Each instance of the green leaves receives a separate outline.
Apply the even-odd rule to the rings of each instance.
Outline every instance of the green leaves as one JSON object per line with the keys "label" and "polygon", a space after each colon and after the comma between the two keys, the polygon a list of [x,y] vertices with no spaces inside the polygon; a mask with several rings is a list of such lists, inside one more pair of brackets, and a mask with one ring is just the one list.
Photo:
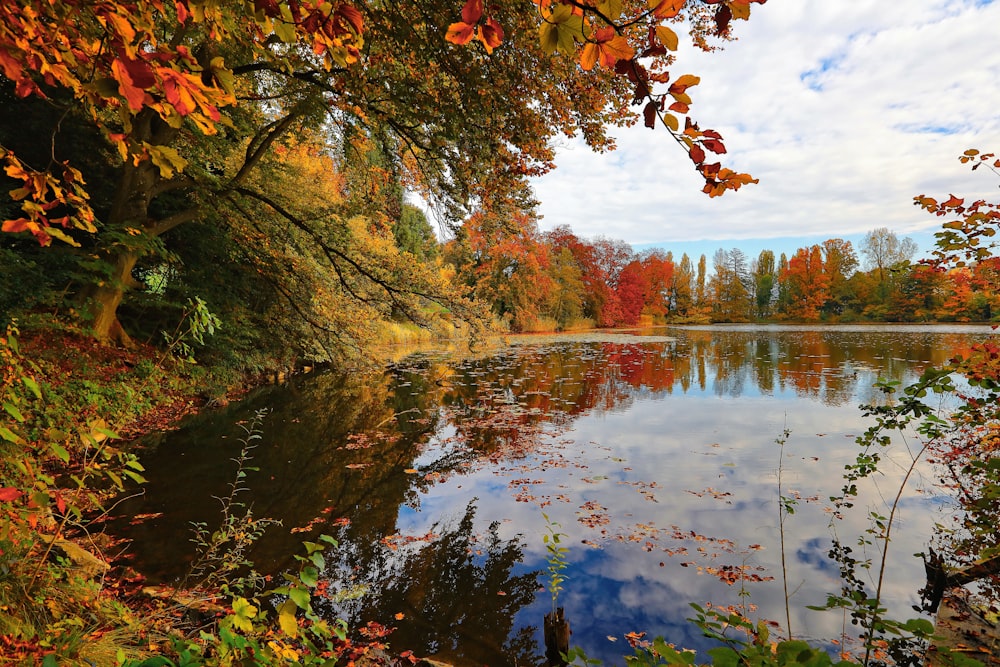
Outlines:
{"label": "green leaves", "polygon": [[298,587],[291,587],[288,591],[289,598],[300,608],[304,610],[309,609],[310,607],[311,594],[307,589]]}
{"label": "green leaves", "polygon": [[544,513],[542,515],[545,520],[548,533],[542,536],[548,553],[548,562],[547,571],[549,575],[547,586],[552,598],[553,611],[555,611],[559,593],[563,590],[562,584],[567,578],[562,573],[568,565],[566,558],[569,549],[561,545],[561,540],[565,535],[556,531],[560,524],[552,521],[548,515]]}

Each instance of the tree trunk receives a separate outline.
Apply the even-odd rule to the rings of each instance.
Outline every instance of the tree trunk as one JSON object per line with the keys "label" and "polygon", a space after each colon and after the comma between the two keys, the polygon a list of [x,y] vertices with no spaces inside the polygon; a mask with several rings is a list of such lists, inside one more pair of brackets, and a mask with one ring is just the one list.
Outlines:
{"label": "tree trunk", "polygon": [[85,307],[90,313],[93,336],[103,342],[116,344],[126,347],[133,347],[133,342],[118,320],[117,311],[127,289],[141,286],[132,277],[131,273],[139,257],[138,252],[122,250],[112,258],[113,269],[110,277],[84,291]]}
{"label": "tree trunk", "polygon": [[[109,276],[84,288],[80,294],[83,310],[90,316],[93,336],[100,341],[130,347],[134,344],[119,322],[116,312],[127,290],[142,287],[132,276],[132,271],[142,253],[138,237],[134,246],[117,245],[105,251],[104,258],[111,266]],[[116,192],[105,222],[108,228],[120,230],[129,228],[156,235],[155,224],[149,217],[149,207],[162,181],[159,170],[148,158],[137,163],[130,155],[122,165]],[[177,137],[177,131],[166,124],[153,111],[146,109],[135,118],[130,139],[130,146],[155,145],[168,145]]]}
{"label": "tree trunk", "polygon": [[[150,205],[156,197],[169,191],[176,191],[191,184],[178,175],[169,182],[162,177],[160,169],[148,158],[137,160],[130,154],[123,164],[115,196],[106,221],[107,228],[128,231],[126,238],[138,231],[133,245],[119,244],[105,252],[104,258],[112,267],[110,278],[85,287],[81,294],[83,309],[91,316],[94,337],[102,341],[130,347],[133,343],[118,321],[117,310],[127,290],[142,287],[131,275],[136,263],[146,251],[141,236],[152,238],[160,236],[177,226],[196,219],[201,215],[200,207],[195,205],[160,219],[150,218]],[[141,154],[145,146],[170,146],[180,134],[178,129],[170,126],[148,107],[138,114],[133,121],[129,148]],[[274,142],[288,131],[301,116],[297,110],[261,128],[251,142],[251,147],[239,171],[226,187],[232,188],[242,182],[268,151]]]}

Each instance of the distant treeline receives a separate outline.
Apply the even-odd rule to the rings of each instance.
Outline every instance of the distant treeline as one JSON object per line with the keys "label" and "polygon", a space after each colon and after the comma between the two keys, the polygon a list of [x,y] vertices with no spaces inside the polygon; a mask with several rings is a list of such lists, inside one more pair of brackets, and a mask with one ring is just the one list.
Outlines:
{"label": "distant treeline", "polygon": [[456,267],[457,275],[515,331],[565,330],[592,327],[632,326],[644,322],[696,323],[774,321],[817,322],[893,321],[900,322],[955,321],[989,321],[998,315],[1000,260],[990,259],[966,267],[946,269],[923,263],[911,263],[918,247],[910,238],[900,238],[886,227],[873,230],[862,239],[859,256],[850,242],[837,238],[797,250],[791,257],[765,249],[752,259],[739,249],[719,249],[709,260],[704,254],[695,260],[685,254],[677,258],[669,250],[651,249],[638,254],[625,242],[604,237],[588,240],[577,237],[567,225],[542,234],[528,215],[505,224],[474,216],[444,249],[444,258]]}

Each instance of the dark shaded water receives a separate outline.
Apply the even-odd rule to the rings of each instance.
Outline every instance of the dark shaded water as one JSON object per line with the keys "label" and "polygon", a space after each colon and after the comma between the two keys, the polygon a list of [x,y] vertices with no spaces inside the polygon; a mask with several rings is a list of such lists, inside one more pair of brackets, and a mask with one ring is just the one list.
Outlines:
{"label": "dark shaded water", "polygon": [[[192,557],[190,522],[219,523],[217,496],[228,494],[243,424],[260,408],[269,408],[244,496],[256,516],[279,519],[250,554],[260,572],[276,573],[290,566],[303,541],[327,532],[341,542],[327,553],[330,590],[352,590],[354,599],[321,603],[326,613],[346,618],[353,628],[372,620],[398,628],[388,639],[394,648],[462,664],[509,666],[542,663],[541,619],[553,604],[545,586],[547,520],[566,538],[569,577],[559,598],[573,627],[573,643],[592,655],[619,664],[626,631],[644,631],[696,649],[704,645],[687,603],[736,604],[745,599],[731,580],[735,567],[746,572],[743,587],[761,617],[784,619],[775,477],[780,459],[787,493],[802,497],[785,530],[795,635],[822,639],[840,636],[843,617],[804,610],[840,588],[835,566],[826,556],[831,537],[826,499],[841,487],[840,473],[855,454],[854,438],[868,425],[856,406],[879,398],[872,384],[880,377],[907,382],[988,334],[988,327],[715,327],[665,329],[627,334],[523,338],[511,346],[471,359],[418,353],[378,374],[320,374],[261,392],[243,403],[192,419],[182,430],[159,437],[143,458],[150,481],[143,497],[119,504],[112,530],[135,540],[130,552],[138,568],[156,582],[181,579]],[[920,482],[905,495],[888,594],[891,609],[908,618],[924,573],[917,558],[943,508]],[[891,467],[869,492],[871,504],[894,493],[899,471]],[[837,528],[844,540],[866,527],[860,511]],[[783,460],[775,440],[788,428]]]}

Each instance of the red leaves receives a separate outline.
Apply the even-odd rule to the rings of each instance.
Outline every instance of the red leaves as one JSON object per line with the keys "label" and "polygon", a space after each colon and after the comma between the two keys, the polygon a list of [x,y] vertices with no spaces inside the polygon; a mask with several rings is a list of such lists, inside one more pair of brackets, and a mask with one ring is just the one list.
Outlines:
{"label": "red leaves", "polygon": [[277,18],[280,14],[280,6],[277,0],[254,0],[254,6],[255,12],[261,13],[270,18]]}
{"label": "red leaves", "polygon": [[644,118],[644,125],[649,128],[653,129],[656,125],[658,107],[657,103],[653,101],[649,101],[644,108],[643,112]]}
{"label": "red leaves", "polygon": [[483,16],[484,10],[482,0],[467,0],[462,10],[462,21],[453,23],[447,28],[445,40],[458,45],[468,44],[474,38],[481,42],[489,54],[502,43],[504,36],[503,30],[497,21],[492,17],[487,17],[483,25],[479,24]]}
{"label": "red leaves", "polygon": [[705,158],[705,154],[703,149],[697,144],[693,144],[689,150],[689,154],[692,160],[696,164],[700,164],[704,162]]}
{"label": "red leaves", "polygon": [[482,42],[488,53],[492,53],[492,51],[502,43],[504,36],[503,30],[497,21],[490,16],[481,27],[480,25],[478,38]]}
{"label": "red leaves", "polygon": [[961,207],[964,203],[964,198],[959,198],[952,194],[949,199],[942,204],[943,207],[948,208],[956,208]]}
{"label": "red leaves", "polygon": [[483,13],[483,5],[482,0],[468,0],[462,10],[462,21],[467,24],[472,25],[478,23]]}
{"label": "red leaves", "polygon": [[726,153],[726,149],[722,142],[718,140],[714,139],[703,139],[702,143],[704,147],[716,154],[722,154]]}
{"label": "red leaves", "polygon": [[187,4],[186,0],[175,0],[175,9],[177,13],[177,18],[179,23],[184,24],[191,17],[191,13]]}
{"label": "red leaves", "polygon": [[596,31],[592,39],[584,47],[580,57],[580,63],[582,68],[589,71],[597,62],[607,68],[613,68],[621,60],[630,60],[636,52],[628,43],[624,36],[616,34],[614,28],[605,27]]}
{"label": "red leaves", "polygon": [[118,56],[111,64],[111,74],[118,83],[118,90],[125,99],[131,111],[138,112],[146,105],[152,101],[152,97],[146,93],[146,89],[153,87],[156,83],[156,79],[150,66],[145,62],[128,58],[120,49]]}
{"label": "red leaves", "polygon": [[[359,10],[351,5],[341,3],[333,14],[336,21],[334,22],[344,29],[352,31],[356,35],[361,35],[363,32],[363,16]],[[327,28],[329,37],[343,37],[339,34],[332,34]]]}
{"label": "red leaves", "polygon": [[698,125],[687,119],[682,139],[688,148],[690,157],[696,168],[705,179],[705,185],[702,190],[711,197],[721,196],[728,190],[737,190],[746,184],[759,182],[748,174],[736,172],[727,168],[723,168],[719,162],[705,164],[706,149],[718,155],[727,152],[719,133],[713,130],[701,131]]}
{"label": "red leaves", "polygon": [[12,487],[2,487],[0,490],[0,502],[11,502],[22,496],[24,494],[17,489]]}
{"label": "red leaves", "polygon": [[734,17],[731,9],[727,4],[723,4],[717,10],[714,18],[716,25],[716,35],[723,35],[727,33],[731,19]]}

